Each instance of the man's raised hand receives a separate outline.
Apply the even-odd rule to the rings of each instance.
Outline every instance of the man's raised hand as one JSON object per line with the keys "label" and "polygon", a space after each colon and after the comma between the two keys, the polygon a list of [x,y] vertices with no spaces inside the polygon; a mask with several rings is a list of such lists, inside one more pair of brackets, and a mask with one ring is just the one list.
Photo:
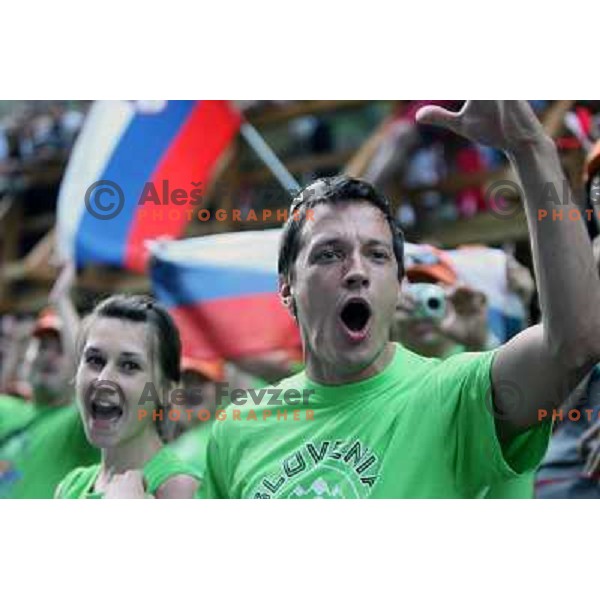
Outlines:
{"label": "man's raised hand", "polygon": [[475,142],[500,149],[509,152],[515,152],[524,147],[536,144],[547,139],[543,128],[527,101],[489,100],[491,101],[468,100],[459,112],[453,112],[437,106],[424,106],[417,113],[416,118],[418,123],[444,127]]}

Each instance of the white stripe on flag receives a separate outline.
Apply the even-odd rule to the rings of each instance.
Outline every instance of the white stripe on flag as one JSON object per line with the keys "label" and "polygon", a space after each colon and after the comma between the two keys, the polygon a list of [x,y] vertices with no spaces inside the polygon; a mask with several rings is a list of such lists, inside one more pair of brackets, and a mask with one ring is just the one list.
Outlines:
{"label": "white stripe on flag", "polygon": [[76,236],[85,211],[85,204],[84,200],[86,191],[91,184],[100,179],[121,137],[135,114],[135,106],[129,101],[97,101],[91,107],[81,132],[75,144],[62,181],[58,199],[57,214],[57,239],[59,256],[62,260],[74,259]]}
{"label": "white stripe on flag", "polygon": [[237,232],[212,235],[178,241],[155,242],[150,245],[152,253],[164,260],[194,264],[201,264],[243,269],[248,268],[273,273],[277,271],[277,259],[281,229],[272,229],[268,230]]}

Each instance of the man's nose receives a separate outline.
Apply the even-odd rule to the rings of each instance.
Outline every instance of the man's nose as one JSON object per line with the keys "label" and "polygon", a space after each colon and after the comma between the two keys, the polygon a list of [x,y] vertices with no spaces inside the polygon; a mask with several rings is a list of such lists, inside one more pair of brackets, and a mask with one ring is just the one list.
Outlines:
{"label": "man's nose", "polygon": [[359,289],[368,287],[369,283],[369,275],[362,256],[358,253],[354,253],[351,257],[348,269],[345,275],[344,280],[345,285],[350,289]]}

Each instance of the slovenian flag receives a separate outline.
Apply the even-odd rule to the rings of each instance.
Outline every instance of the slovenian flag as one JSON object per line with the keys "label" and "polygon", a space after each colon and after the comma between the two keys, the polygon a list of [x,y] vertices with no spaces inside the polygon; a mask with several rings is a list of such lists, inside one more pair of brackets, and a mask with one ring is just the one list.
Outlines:
{"label": "slovenian flag", "polygon": [[239,130],[242,116],[226,101],[162,101],[158,102],[100,101],[92,105],[74,148],[61,185],[58,203],[57,236],[61,258],[74,259],[79,266],[91,263],[103,263],[140,272],[144,271],[148,256],[147,241],[162,237],[179,238],[201,202],[218,160]]}
{"label": "slovenian flag", "polygon": [[227,233],[169,242],[156,242],[151,246],[152,258],[150,270],[154,295],[169,309],[181,332],[184,355],[206,360],[221,358],[228,359],[257,355],[275,350],[289,350],[292,355],[300,349],[300,337],[295,322],[281,304],[278,294],[277,261],[280,229]]}

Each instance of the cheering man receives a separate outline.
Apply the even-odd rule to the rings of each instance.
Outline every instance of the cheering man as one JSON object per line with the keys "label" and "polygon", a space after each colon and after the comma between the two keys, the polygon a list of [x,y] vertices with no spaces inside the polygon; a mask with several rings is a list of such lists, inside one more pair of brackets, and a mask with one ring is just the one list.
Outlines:
{"label": "cheering man", "polygon": [[[300,218],[290,219],[283,231],[279,256],[280,296],[300,325],[306,369],[278,385],[290,398],[310,389],[309,402],[290,406],[248,405],[216,422],[209,442],[204,497],[257,498],[321,498],[482,497],[490,486],[534,470],[543,457],[549,440],[552,411],[600,358],[600,286],[583,220],[538,219],[538,209],[552,210],[552,197],[566,203],[562,171],[554,146],[526,101],[468,101],[459,113],[428,105],[417,113],[418,122],[445,127],[478,143],[502,149],[509,158],[522,184],[543,318],[540,325],[529,328],[499,348],[489,352],[460,354],[444,361],[421,357],[390,341],[389,335],[403,273],[402,240],[385,198],[366,182],[344,177],[316,181],[296,198],[291,208],[300,211]],[[311,209],[311,219],[301,218]]]}

